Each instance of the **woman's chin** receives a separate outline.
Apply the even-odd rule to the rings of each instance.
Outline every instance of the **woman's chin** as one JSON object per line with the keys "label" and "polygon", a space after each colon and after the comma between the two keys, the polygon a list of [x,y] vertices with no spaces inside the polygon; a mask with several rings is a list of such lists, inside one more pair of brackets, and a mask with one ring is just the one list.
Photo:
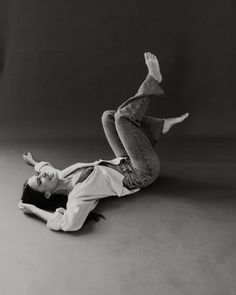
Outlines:
{"label": "woman's chin", "polygon": [[59,180],[58,175],[53,175],[53,177],[51,181],[54,185],[56,188],[58,186],[59,182]]}

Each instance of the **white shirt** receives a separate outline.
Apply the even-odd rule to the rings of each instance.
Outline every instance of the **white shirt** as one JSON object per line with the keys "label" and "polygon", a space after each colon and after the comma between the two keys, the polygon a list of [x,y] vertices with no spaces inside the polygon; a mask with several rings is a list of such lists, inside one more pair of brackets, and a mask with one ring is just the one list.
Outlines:
{"label": "white shirt", "polygon": [[[58,170],[58,178],[63,178],[79,168],[92,166],[95,168],[90,175],[81,183],[76,183],[68,196],[68,201],[65,209],[63,208],[58,208],[47,222],[47,227],[53,230],[75,231],[80,229],[85,221],[90,211],[94,209],[98,203],[99,199],[115,195],[119,197],[137,192],[141,189],[129,190],[123,186],[123,182],[124,176],[116,170],[106,166],[99,165],[99,163],[104,162],[110,163],[115,165],[119,164],[123,157],[119,157],[109,161],[100,159],[100,160],[90,163],[78,163],[68,167],[63,170]],[[35,165],[35,171],[39,173],[42,166],[46,165],[51,165],[47,162],[40,162]]]}

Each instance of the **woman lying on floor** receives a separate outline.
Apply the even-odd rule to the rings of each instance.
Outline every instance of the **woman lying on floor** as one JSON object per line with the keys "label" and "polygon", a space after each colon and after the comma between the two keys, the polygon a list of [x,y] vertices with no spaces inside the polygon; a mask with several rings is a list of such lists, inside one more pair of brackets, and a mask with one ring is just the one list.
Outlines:
{"label": "woman lying on floor", "polygon": [[34,166],[36,174],[28,179],[24,186],[22,198],[19,207],[23,212],[33,214],[46,221],[47,227],[53,230],[75,231],[80,229],[97,204],[99,199],[115,195],[122,196],[134,193],[148,186],[155,181],[160,172],[160,166],[159,159],[154,149],[154,146],[162,133],[167,133],[172,126],[183,121],[188,115],[188,113],[176,118],[160,119],[145,116],[151,96],[158,96],[164,93],[159,85],[162,80],[158,61],[155,55],[148,52],[144,54],[145,60],[148,70],[148,74],[145,81],[143,82],[136,95],[130,98],[126,101],[115,111],[105,111],[102,116],[102,121],[105,134],[108,141],[114,153],[116,158],[109,161],[101,160],[90,163],[77,163],[61,171],[56,169],[46,162],[39,162],[35,161],[30,153],[24,154],[23,157],[27,164]]}

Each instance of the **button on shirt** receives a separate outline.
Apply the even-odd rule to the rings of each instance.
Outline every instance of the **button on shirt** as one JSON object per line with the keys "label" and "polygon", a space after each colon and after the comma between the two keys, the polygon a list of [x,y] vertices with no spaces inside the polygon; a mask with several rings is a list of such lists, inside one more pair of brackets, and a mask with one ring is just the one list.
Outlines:
{"label": "button on shirt", "polygon": [[[101,160],[90,163],[77,163],[63,170],[57,170],[59,178],[64,178],[69,175],[72,175],[73,179],[73,189],[69,194],[66,209],[62,208],[57,209],[47,223],[47,227],[53,230],[75,231],[80,229],[85,221],[90,211],[94,209],[98,203],[99,199],[111,196],[117,196],[119,197],[137,192],[141,189],[130,190],[123,186],[124,175],[112,168],[98,164],[102,162],[118,165],[123,158],[122,156],[109,161],[99,159]],[[81,173],[82,172],[76,173],[79,168],[91,167],[93,167],[93,170],[83,182],[77,182]],[[35,165],[35,171],[39,172],[42,167],[46,165],[51,165],[47,162],[40,162]]]}

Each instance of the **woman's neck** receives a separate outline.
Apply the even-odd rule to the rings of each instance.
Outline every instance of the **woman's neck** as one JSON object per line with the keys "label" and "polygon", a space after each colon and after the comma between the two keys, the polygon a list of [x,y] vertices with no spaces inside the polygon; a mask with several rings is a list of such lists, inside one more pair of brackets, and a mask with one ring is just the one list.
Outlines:
{"label": "woman's neck", "polygon": [[52,193],[58,193],[68,195],[71,191],[73,188],[71,180],[71,178],[59,178],[58,180],[58,184],[57,186]]}

